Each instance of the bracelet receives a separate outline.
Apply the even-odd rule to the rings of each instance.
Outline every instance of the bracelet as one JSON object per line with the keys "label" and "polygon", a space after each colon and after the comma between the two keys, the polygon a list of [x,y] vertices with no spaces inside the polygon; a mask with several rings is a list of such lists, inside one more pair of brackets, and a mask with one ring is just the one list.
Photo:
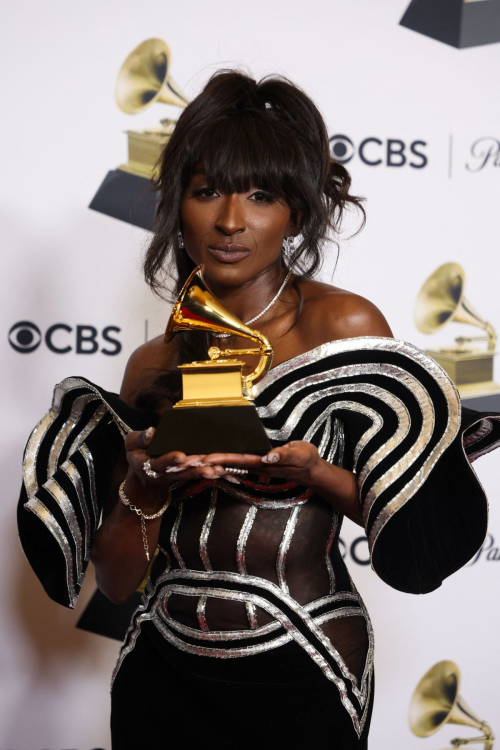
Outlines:
{"label": "bracelet", "polygon": [[148,561],[150,560],[149,551],[149,547],[147,537],[145,521],[157,519],[163,515],[169,506],[171,498],[171,493],[169,487],[167,500],[160,510],[153,514],[148,515],[135,505],[131,503],[124,490],[125,480],[120,485],[118,493],[121,502],[140,517],[142,538],[145,552]]}

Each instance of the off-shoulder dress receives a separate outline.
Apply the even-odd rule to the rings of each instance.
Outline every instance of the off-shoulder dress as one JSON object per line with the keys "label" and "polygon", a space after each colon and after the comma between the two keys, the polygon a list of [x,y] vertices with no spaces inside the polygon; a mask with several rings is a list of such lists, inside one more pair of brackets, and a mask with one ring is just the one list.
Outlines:
{"label": "off-shoulder dress", "polygon": [[[369,616],[338,550],[342,516],[309,489],[288,481],[252,475],[234,486],[223,479],[176,483],[162,523],[158,548],[140,607],[134,613],[113,675],[112,702],[113,750],[203,745],[226,747],[319,747],[329,735],[331,748],[366,748],[373,700],[374,639]],[[411,344],[387,338],[365,337],[327,343],[274,367],[254,389],[254,402],[273,446],[301,439],[315,444],[323,458],[356,473],[373,569],[391,587],[414,594],[429,592],[469,560],[483,542],[487,525],[487,500],[470,462],[500,445],[500,415],[478,413],[462,408],[455,386],[435,361]],[[18,521],[23,549],[50,597],[74,608],[85,573],[112,471],[127,431],[158,423],[159,414],[133,410],[116,397],[80,377],[71,377],[56,386],[52,406],[27,440]]]}

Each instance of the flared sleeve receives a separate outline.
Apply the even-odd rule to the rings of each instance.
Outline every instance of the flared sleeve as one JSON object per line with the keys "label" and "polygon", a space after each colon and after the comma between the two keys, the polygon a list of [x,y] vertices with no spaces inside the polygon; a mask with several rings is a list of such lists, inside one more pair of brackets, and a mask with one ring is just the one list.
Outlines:
{"label": "flared sleeve", "polygon": [[[275,368],[266,382],[256,388],[256,402],[270,438],[279,444],[295,440],[307,440],[316,444],[322,456],[356,472],[373,569],[384,581],[403,592],[424,593],[436,589],[444,579],[465,564],[480,547],[486,534],[488,509],[485,493],[470,463],[500,444],[500,414],[483,414],[462,408],[457,390],[445,371],[428,355],[408,343],[386,338],[365,337],[328,343]],[[334,430],[334,422],[343,428]]]}
{"label": "flared sleeve", "polygon": [[50,597],[59,603],[72,608],[75,606],[89,560],[93,538],[98,527],[111,476],[125,437],[137,420],[137,414],[115,395],[104,391],[83,378],[72,377],[66,379],[55,387],[51,408],[35,427],[28,440],[23,456],[23,482],[18,508],[18,526],[22,547],[30,564]]}

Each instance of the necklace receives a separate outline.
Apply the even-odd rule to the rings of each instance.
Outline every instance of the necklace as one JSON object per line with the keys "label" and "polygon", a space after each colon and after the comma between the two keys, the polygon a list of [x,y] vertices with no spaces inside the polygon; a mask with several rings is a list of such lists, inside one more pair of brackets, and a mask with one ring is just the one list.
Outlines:
{"label": "necklace", "polygon": [[[247,325],[253,323],[262,317],[276,302],[286,286],[286,285],[293,271],[289,270],[283,282],[278,291],[271,301],[260,313],[244,323]],[[218,333],[212,332],[212,335],[217,338],[228,338],[231,334],[222,333]]]}

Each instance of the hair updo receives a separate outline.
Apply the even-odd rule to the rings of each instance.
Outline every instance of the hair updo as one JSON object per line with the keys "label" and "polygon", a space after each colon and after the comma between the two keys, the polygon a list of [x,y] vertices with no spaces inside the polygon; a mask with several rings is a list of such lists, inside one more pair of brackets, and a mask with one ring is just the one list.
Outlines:
{"label": "hair updo", "polygon": [[179,221],[182,196],[189,185],[199,162],[203,164],[211,188],[227,193],[248,191],[252,183],[282,200],[294,211],[302,212],[301,236],[288,263],[299,277],[309,278],[319,270],[324,257],[325,243],[338,233],[346,205],[352,204],[364,214],[360,199],[349,193],[351,179],[346,169],[332,158],[325,124],[317,107],[303,91],[285,78],[270,75],[259,82],[238,71],[220,71],[211,78],[203,90],[182,113],[160,159],[158,177],[154,184],[159,196],[153,236],[144,259],[144,276],[151,289],[162,297],[167,279],[175,282],[174,291],[178,292],[194,266],[186,253],[179,249],[177,232],[181,229]]}

